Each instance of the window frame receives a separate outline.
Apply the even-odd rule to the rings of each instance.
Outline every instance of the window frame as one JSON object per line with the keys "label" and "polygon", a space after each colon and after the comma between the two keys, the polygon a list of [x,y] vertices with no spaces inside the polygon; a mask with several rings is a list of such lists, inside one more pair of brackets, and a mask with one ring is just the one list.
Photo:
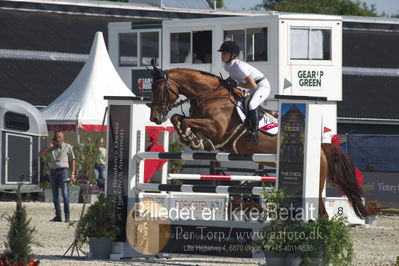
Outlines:
{"label": "window frame", "polygon": [[[183,29],[175,29],[168,32],[165,34],[168,34],[168,38],[169,46],[167,52],[168,63],[172,66],[185,65],[207,66],[214,64],[214,62],[215,58],[213,57],[214,51],[214,46],[215,32],[214,28],[204,27],[201,27],[197,28],[193,29],[195,30],[190,30],[185,28]],[[196,32],[202,32],[205,31],[210,31],[212,36],[211,43],[211,51],[212,59],[210,63],[194,63],[192,62],[193,56],[193,33]],[[190,50],[188,55],[190,58],[190,62],[172,63],[171,52],[171,35],[174,34],[178,34],[181,33],[190,33]]]}
{"label": "window frame", "polygon": [[[222,41],[224,41],[224,32],[227,31],[235,31],[244,30],[245,41],[244,39],[244,41],[245,47],[241,48],[241,49],[244,53],[243,58],[244,56],[243,61],[252,64],[266,64],[270,63],[271,59],[270,49],[271,49],[270,37],[272,33],[272,28],[270,24],[271,23],[266,23],[262,24],[246,24],[243,28],[242,25],[232,25],[226,26],[222,28]],[[262,29],[266,28],[267,30],[267,39],[266,37],[267,44],[267,50],[266,48],[267,56],[267,60],[253,61],[248,61],[246,60],[247,54],[246,56],[247,50],[247,29],[255,29],[257,28]]]}
{"label": "window frame", "polygon": [[[122,69],[142,69],[146,67],[148,65],[141,65],[141,57],[142,53],[141,48],[141,33],[158,32],[158,55],[157,66],[161,66],[162,64],[162,30],[163,29],[159,28],[150,29],[144,29],[117,31],[118,39],[118,47],[117,45],[118,53],[118,67]],[[120,65],[120,34],[128,34],[131,33],[137,33],[137,66],[128,66]]]}
{"label": "window frame", "polygon": [[[317,63],[317,65],[332,65],[333,59],[333,28],[328,26],[311,26],[291,25],[289,26],[288,35],[288,43],[287,47],[288,53],[288,57],[287,57],[291,65],[302,65],[313,64]],[[330,32],[330,42],[329,46],[330,50],[330,59],[311,59],[313,58],[305,59],[292,59],[291,56],[291,47],[292,43],[291,36],[291,30],[294,29],[308,30],[310,34],[307,41],[308,42],[309,56],[311,53],[311,41],[310,43],[311,34],[312,30],[329,30]]]}
{"label": "window frame", "polygon": [[[26,131],[24,132],[29,131],[30,127],[29,116],[25,114],[21,113],[19,113],[11,111],[8,111],[4,113],[4,127],[7,129],[11,130]],[[26,126],[24,128],[10,127],[10,122],[8,116],[9,115],[18,116],[25,119],[26,123],[25,122]]]}
{"label": "window frame", "polygon": [[189,52],[187,56],[189,56],[192,60],[192,54],[193,44],[192,39],[193,39],[192,35],[192,31],[182,30],[180,31],[172,31],[168,33],[169,35],[169,52],[168,50],[169,64],[172,65],[180,65],[184,64],[185,65],[191,64],[193,63],[188,63],[182,62],[172,63],[172,56],[171,51],[172,41],[172,37],[171,39],[172,34],[179,34],[186,33],[190,33],[190,48]]}

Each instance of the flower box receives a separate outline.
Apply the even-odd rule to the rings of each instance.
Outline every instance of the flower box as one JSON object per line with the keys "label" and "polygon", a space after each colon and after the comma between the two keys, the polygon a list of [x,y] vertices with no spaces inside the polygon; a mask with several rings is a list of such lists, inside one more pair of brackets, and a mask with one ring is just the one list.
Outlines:
{"label": "flower box", "polygon": [[[86,202],[88,204],[92,204],[98,200],[98,194],[89,193],[86,198]],[[85,197],[83,193],[82,195],[82,199],[83,197],[82,201],[84,201],[85,199]]]}
{"label": "flower box", "polygon": [[369,215],[371,216],[367,216],[365,219],[366,224],[370,227],[373,228],[377,226],[378,220],[378,215]]}
{"label": "flower box", "polygon": [[[80,187],[72,186],[70,186],[69,189],[69,199],[70,203],[78,203],[79,201],[79,197]],[[45,189],[43,190],[44,196],[44,201],[47,202],[53,202],[52,191],[51,189]],[[62,191],[60,187],[59,189],[59,199],[60,203],[63,203]]]}

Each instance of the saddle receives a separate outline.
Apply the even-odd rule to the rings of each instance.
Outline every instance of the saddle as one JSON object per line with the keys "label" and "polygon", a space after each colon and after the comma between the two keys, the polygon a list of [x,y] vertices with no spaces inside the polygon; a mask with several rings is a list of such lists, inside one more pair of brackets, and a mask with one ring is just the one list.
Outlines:
{"label": "saddle", "polygon": [[[277,111],[273,110],[266,109],[260,106],[258,106],[256,110],[258,112],[259,124],[259,130],[269,135],[274,136],[278,134],[278,125],[277,121],[278,113]],[[244,122],[245,122],[246,117],[249,110],[248,109],[248,105],[251,98],[252,97],[248,96],[243,99],[238,102],[237,101],[237,106],[236,108],[239,115],[243,123]]]}
{"label": "saddle", "polygon": [[[259,120],[261,120],[262,116],[266,114],[266,115],[270,115],[272,118],[277,119],[278,117],[278,111],[274,110],[267,109],[260,106],[258,106],[256,110],[257,110],[258,114]],[[246,116],[249,110],[248,109],[249,103],[251,99],[251,95],[247,95],[243,100],[240,101],[243,101],[244,113]]]}

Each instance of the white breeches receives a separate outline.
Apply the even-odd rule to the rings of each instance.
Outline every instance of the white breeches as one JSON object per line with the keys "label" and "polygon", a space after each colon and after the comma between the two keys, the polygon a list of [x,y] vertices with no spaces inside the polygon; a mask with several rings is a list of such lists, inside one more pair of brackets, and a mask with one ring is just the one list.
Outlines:
{"label": "white breeches", "polygon": [[248,105],[250,111],[253,110],[255,110],[261,103],[267,99],[270,93],[270,87],[269,82],[265,81],[262,81],[258,84],[256,89],[252,90],[249,91],[249,92],[252,96],[250,101]]}

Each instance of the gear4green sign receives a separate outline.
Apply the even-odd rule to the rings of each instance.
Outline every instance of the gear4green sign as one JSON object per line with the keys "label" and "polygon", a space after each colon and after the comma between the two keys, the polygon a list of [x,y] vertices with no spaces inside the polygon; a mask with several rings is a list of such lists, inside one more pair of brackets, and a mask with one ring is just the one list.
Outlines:
{"label": "gear4green sign", "polygon": [[322,71],[301,70],[300,70],[299,70],[297,74],[299,86],[304,87],[321,87],[324,74],[324,72]]}
{"label": "gear4green sign", "polygon": [[139,97],[151,97],[152,77],[150,71],[146,70],[132,70],[132,90],[135,95]]}

